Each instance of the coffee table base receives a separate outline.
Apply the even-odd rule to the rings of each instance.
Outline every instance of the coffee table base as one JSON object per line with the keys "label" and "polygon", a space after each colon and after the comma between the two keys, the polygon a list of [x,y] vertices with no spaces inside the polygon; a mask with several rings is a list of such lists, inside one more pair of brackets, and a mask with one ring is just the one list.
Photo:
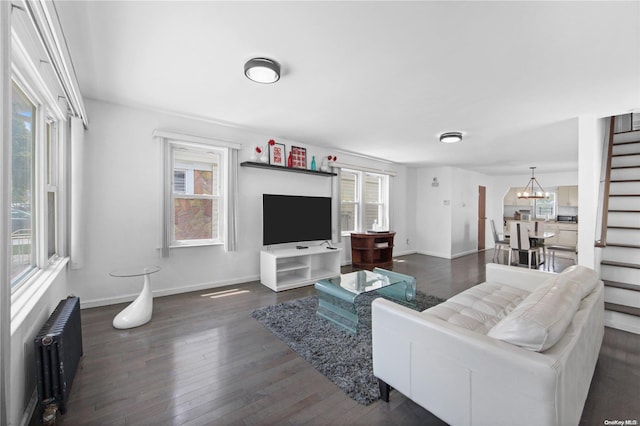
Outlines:
{"label": "coffee table base", "polygon": [[[357,334],[357,327],[359,320],[355,304],[355,300],[358,295],[366,292],[355,293],[331,282],[331,280],[320,280],[314,285],[318,299],[318,307],[316,312],[316,316],[329,320],[341,328],[353,334]],[[389,277],[397,281],[383,287],[372,290],[387,298],[405,303],[415,302],[415,297],[416,287],[415,278],[390,271],[379,269],[373,271]]]}
{"label": "coffee table base", "polygon": [[358,317],[355,308],[355,299],[357,295],[321,281],[314,284],[318,298],[318,306],[316,315],[330,321],[349,332],[355,334],[357,329]]}

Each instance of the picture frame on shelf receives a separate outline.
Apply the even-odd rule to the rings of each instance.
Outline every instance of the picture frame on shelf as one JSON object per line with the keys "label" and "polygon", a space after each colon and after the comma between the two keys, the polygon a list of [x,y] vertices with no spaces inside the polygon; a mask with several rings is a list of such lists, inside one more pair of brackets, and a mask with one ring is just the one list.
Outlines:
{"label": "picture frame on shelf", "polygon": [[296,146],[292,146],[290,151],[292,159],[292,168],[296,168],[307,169],[306,148]]}
{"label": "picture frame on shelf", "polygon": [[284,144],[278,143],[274,143],[272,146],[271,143],[268,147],[269,151],[269,164],[277,166],[282,166],[282,167],[286,166],[286,148]]}

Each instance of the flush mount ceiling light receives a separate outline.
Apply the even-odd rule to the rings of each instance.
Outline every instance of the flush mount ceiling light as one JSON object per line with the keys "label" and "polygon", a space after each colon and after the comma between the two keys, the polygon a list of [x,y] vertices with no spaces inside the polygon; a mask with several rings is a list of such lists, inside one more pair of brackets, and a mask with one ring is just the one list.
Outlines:
{"label": "flush mount ceiling light", "polygon": [[280,65],[276,62],[270,59],[264,58],[253,58],[246,62],[244,69],[246,77],[255,82],[266,84],[273,83],[279,80],[280,76]]}
{"label": "flush mount ceiling light", "polygon": [[462,139],[462,133],[460,132],[445,132],[447,133],[442,133],[440,136],[440,142],[445,143],[453,143],[460,142]]}
{"label": "flush mount ceiling light", "polygon": [[530,167],[531,171],[531,177],[529,181],[526,185],[521,192],[517,192],[517,198],[522,199],[539,199],[546,198],[550,195],[547,191],[546,193],[537,180],[534,175],[534,171],[536,167]]}

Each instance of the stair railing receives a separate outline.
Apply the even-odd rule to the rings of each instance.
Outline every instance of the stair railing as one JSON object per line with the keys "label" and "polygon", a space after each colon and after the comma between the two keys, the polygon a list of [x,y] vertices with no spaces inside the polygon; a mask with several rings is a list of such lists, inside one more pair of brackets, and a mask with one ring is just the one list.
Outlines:
{"label": "stair railing", "polygon": [[614,141],[615,116],[610,117],[609,132],[609,140],[605,162],[604,175],[605,176],[603,184],[602,199],[602,203],[601,223],[599,239],[595,240],[595,247],[605,248],[606,246],[607,226],[608,222],[609,198],[611,174],[612,153],[613,149]]}

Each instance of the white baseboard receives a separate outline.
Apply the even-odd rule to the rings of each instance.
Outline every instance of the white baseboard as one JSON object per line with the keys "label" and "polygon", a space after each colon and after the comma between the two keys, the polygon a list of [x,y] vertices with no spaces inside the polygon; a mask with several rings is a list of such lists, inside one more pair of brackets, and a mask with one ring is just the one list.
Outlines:
{"label": "white baseboard", "polygon": [[450,254],[451,253],[441,253],[429,251],[425,251],[419,250],[415,252],[418,254],[420,254],[430,256],[438,257],[447,259],[451,259],[452,258]]}
{"label": "white baseboard", "polygon": [[[253,281],[259,281],[260,279],[259,275],[252,275],[223,281],[202,283],[185,286],[166,289],[156,290],[153,291],[153,297],[159,297],[204,290],[250,282]],[[137,294],[130,294],[130,295],[81,301],[81,308],[83,309],[110,305],[131,302],[139,295]]]}
{"label": "white baseboard", "polygon": [[474,250],[467,250],[469,251],[453,254],[451,257],[451,259],[453,259],[469,255],[469,254],[473,254],[478,253],[478,250],[476,249],[472,249]]}

